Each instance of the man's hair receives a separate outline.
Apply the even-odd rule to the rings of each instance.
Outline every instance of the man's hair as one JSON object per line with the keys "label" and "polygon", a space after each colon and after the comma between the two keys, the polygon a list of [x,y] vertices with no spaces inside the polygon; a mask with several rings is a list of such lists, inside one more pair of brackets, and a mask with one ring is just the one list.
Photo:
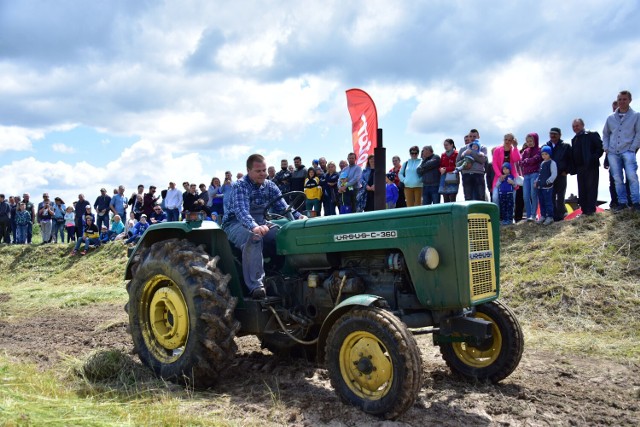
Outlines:
{"label": "man's hair", "polygon": [[263,156],[259,154],[253,154],[248,157],[246,164],[247,170],[251,170],[252,169],[255,162],[265,163],[264,162],[265,160]]}
{"label": "man's hair", "polygon": [[348,156],[346,157],[352,156],[350,155],[356,156],[356,154],[352,152],[348,153]]}
{"label": "man's hair", "polygon": [[583,126],[584,126],[584,122],[583,119],[579,118],[577,118],[573,120],[578,122]]}
{"label": "man's hair", "polygon": [[188,185],[191,184],[187,181],[185,181],[181,184],[184,186],[184,185]]}
{"label": "man's hair", "polygon": [[142,184],[140,184],[136,187],[139,189],[140,188],[144,188],[144,185]]}
{"label": "man's hair", "polygon": [[624,95],[628,96],[630,101],[632,100],[632,96],[631,92],[627,90],[622,90],[624,91],[620,91],[618,95]]}
{"label": "man's hair", "polygon": [[293,160],[295,161],[296,160],[300,160],[301,162],[301,157],[299,156],[295,156]]}
{"label": "man's hair", "polygon": [[4,200],[5,196],[5,195],[0,193],[0,198],[3,198]]}
{"label": "man's hair", "polygon": [[433,153],[434,151],[432,146],[431,145],[427,145],[423,147],[423,150],[428,150],[432,152]]}
{"label": "man's hair", "polygon": [[471,133],[475,133],[479,134],[479,131],[478,130],[474,128],[473,130],[472,128],[469,132],[469,134]]}
{"label": "man's hair", "polygon": [[149,187],[149,190],[155,190],[156,188],[156,186],[153,186],[153,185]]}
{"label": "man's hair", "polygon": [[287,162],[288,164],[288,160],[287,159],[283,159],[282,158],[281,163],[283,162]]}

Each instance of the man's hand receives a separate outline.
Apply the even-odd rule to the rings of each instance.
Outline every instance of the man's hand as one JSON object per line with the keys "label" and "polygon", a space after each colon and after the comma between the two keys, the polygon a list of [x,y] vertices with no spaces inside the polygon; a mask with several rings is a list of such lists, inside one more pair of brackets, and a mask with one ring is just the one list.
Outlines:
{"label": "man's hand", "polygon": [[259,225],[250,230],[255,234],[262,236],[266,235],[269,231],[269,227],[266,225]]}

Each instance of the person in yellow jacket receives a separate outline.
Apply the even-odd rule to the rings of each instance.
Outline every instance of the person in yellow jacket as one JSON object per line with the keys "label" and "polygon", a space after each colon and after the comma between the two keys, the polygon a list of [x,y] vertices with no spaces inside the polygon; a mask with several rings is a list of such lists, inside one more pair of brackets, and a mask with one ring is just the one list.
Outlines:
{"label": "person in yellow jacket", "polygon": [[307,177],[304,183],[304,192],[307,198],[306,203],[307,217],[315,217],[320,214],[322,193],[322,188],[320,185],[320,181],[316,174],[316,170],[313,168],[309,168],[307,172]]}

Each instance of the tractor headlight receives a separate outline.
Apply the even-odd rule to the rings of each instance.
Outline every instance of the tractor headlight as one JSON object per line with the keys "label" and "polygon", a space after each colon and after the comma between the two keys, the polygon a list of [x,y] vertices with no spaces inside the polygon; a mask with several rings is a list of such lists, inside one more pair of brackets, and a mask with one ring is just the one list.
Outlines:
{"label": "tractor headlight", "polygon": [[420,264],[424,267],[429,270],[433,270],[437,268],[439,264],[439,254],[437,250],[433,247],[425,246],[420,252],[418,260]]}

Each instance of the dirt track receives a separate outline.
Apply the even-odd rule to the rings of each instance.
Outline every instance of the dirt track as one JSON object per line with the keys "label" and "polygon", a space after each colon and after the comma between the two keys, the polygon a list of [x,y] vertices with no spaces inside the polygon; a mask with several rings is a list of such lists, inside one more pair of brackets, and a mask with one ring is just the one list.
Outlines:
{"label": "dirt track", "polygon": [[[239,338],[239,353],[214,393],[230,395],[232,404],[244,408],[244,415],[238,414],[238,419],[261,420],[275,424],[351,426],[370,425],[384,426],[399,425],[423,426],[428,425],[460,426],[493,425],[640,425],[640,367],[583,357],[570,358],[526,347],[521,364],[514,374],[499,385],[471,384],[453,376],[440,358],[437,350],[431,344],[429,335],[417,338],[423,357],[424,384],[418,400],[410,411],[395,422],[383,421],[342,404],[331,388],[326,370],[304,361],[281,360],[260,348],[257,339],[250,337]],[[36,319],[14,323],[0,322],[0,347],[10,356],[35,362],[43,368],[51,367],[66,356],[78,357],[98,349],[117,349],[128,353],[132,347],[130,338],[126,331],[127,318],[121,306],[96,306],[89,311],[68,310],[44,314]],[[274,393],[282,404],[274,407]],[[208,391],[200,394],[205,403]]]}

